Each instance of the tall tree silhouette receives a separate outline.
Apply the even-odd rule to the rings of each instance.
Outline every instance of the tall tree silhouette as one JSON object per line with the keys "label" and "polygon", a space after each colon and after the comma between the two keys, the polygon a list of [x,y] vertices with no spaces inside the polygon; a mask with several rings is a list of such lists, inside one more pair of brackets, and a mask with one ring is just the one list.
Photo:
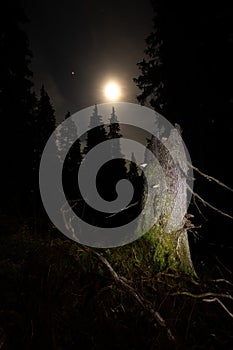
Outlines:
{"label": "tall tree silhouette", "polygon": [[[193,161],[209,172],[222,176],[224,169],[224,177],[231,182],[232,177],[224,163],[221,167],[216,167],[216,157],[227,162],[226,152],[222,149],[229,149],[233,130],[231,114],[233,113],[233,92],[231,84],[233,77],[233,47],[232,43],[233,29],[233,19],[232,4],[225,2],[215,5],[208,1],[204,3],[199,0],[192,4],[192,11],[186,2],[173,3],[169,1],[153,0],[153,7],[155,12],[153,24],[153,30],[146,42],[146,57],[138,64],[141,74],[134,81],[142,92],[138,97],[139,103],[150,103],[156,110],[160,111],[160,98],[156,95],[159,91],[165,101],[165,107],[161,111],[172,123],[178,122],[184,131],[182,135],[191,153]],[[158,89],[162,83],[163,89]]]}
{"label": "tall tree silhouette", "polygon": [[[83,151],[84,165],[85,167],[85,154],[86,154],[93,148],[97,145],[107,140],[107,132],[102,120],[102,116],[98,114],[98,108],[95,104],[92,115],[90,117],[89,126],[90,130],[86,133],[86,146],[85,146]],[[93,208],[88,205],[84,204],[84,207],[82,213],[82,217],[88,221],[96,224],[96,222],[102,221],[102,215],[98,215],[100,216],[100,219]],[[103,177],[101,175],[100,180],[96,180],[97,184],[97,188],[101,193],[101,191],[104,187]]]}
{"label": "tall tree silhouette", "polygon": [[65,149],[69,148],[69,151],[65,159],[63,170],[63,185],[67,198],[71,200],[75,200],[79,199],[80,195],[78,188],[78,169],[80,164],[82,160],[81,143],[79,137],[77,140],[77,126],[71,118],[70,119],[71,115],[69,111],[64,118],[67,122],[66,126],[61,125],[59,132],[58,141],[58,156],[61,155],[64,157],[64,153],[63,153]]}
{"label": "tall tree silhouette", "polygon": [[162,16],[160,8],[160,1],[152,1],[153,11],[154,9],[153,26],[153,30],[150,34],[146,39],[146,48],[143,52],[146,54],[146,58],[143,58],[137,65],[142,74],[137,78],[133,79],[137,86],[142,91],[140,95],[137,96],[138,101],[143,105],[148,102],[149,104],[159,112],[164,112],[167,106],[166,91],[166,71],[165,64],[163,39],[162,26]]}
{"label": "tall tree silhouette", "polygon": [[[233,78],[233,67],[231,63],[233,59],[233,47],[232,43],[233,29],[233,19],[232,4],[225,2],[214,4],[209,1],[205,2],[197,1],[191,5],[186,2],[175,2],[159,0],[152,0],[153,6],[155,12],[153,24],[153,30],[147,40],[146,57],[138,64],[141,74],[134,81],[141,91],[138,99],[140,103],[148,103],[154,108],[159,111],[173,123],[178,122],[183,130],[182,135],[191,155],[193,163],[203,168],[207,173],[211,173],[223,179],[228,179],[228,184],[232,182],[232,174],[229,170],[229,159],[227,151],[232,147],[231,142],[233,134],[232,120],[231,116],[233,112],[233,91],[230,85]],[[208,200],[216,203],[216,193],[207,190],[199,181],[196,185],[196,190]],[[216,230],[216,221],[214,220],[210,230],[213,238],[213,230],[218,235],[219,229],[223,230],[226,220],[222,220],[218,230]],[[218,194],[218,199],[224,195]],[[166,103],[161,103],[161,98]],[[222,202],[226,205],[226,201]]]}
{"label": "tall tree silhouette", "polygon": [[1,8],[0,15],[0,45],[1,49],[0,62],[0,74],[1,78],[0,87],[0,111],[2,132],[1,139],[2,161],[4,166],[2,185],[2,210],[23,215],[28,213],[24,209],[29,201],[31,186],[31,174],[33,165],[32,132],[32,128],[35,104],[35,96],[32,90],[33,85],[31,81],[32,73],[29,68],[32,56],[28,43],[27,37],[21,27],[27,20],[22,9],[16,1],[5,3]]}
{"label": "tall tree silhouette", "polygon": [[34,134],[34,169],[36,174],[38,175],[39,164],[45,146],[49,138],[55,129],[56,120],[55,119],[55,111],[51,103],[50,98],[43,85],[40,91],[39,101],[38,99],[37,104],[33,124]]}
{"label": "tall tree silhouette", "polygon": [[110,147],[110,156],[118,159],[116,163],[115,169],[119,177],[125,178],[126,174],[126,163],[124,159],[123,158],[124,156],[121,151],[120,140],[122,136],[121,132],[121,128],[117,118],[116,112],[114,107],[112,107],[112,111],[110,119],[109,129],[108,136],[109,139],[115,139],[115,143],[112,143]]}
{"label": "tall tree silhouette", "polygon": [[106,140],[107,140],[107,133],[104,125],[103,124],[102,118],[98,113],[98,108],[96,104],[94,107],[93,113],[90,118],[90,121],[89,126],[90,130],[88,131],[87,138],[86,146],[84,151],[86,153],[92,149],[93,147]]}
{"label": "tall tree silhouette", "polygon": [[119,180],[126,177],[126,171],[125,160],[123,159],[123,155],[121,151],[120,140],[122,136],[120,132],[120,127],[114,107],[113,106],[110,119],[110,123],[108,127],[109,131],[107,135],[109,139],[115,141],[110,144],[109,151],[109,161],[103,167],[102,171],[99,172],[99,176],[97,178],[101,182],[102,178],[104,197],[108,200],[112,200],[116,198],[116,189],[115,191],[116,184]]}
{"label": "tall tree silhouette", "polygon": [[[33,172],[32,197],[31,199],[34,210],[34,219],[42,212],[44,212],[40,197],[39,186],[39,169],[41,157],[45,146],[49,138],[52,134],[55,129],[56,122],[55,115],[55,111],[51,103],[50,98],[43,85],[40,90],[40,95],[36,105],[34,116],[32,123],[33,137],[33,145],[32,143],[33,151]],[[55,142],[54,138],[54,150],[56,149]]]}
{"label": "tall tree silhouette", "polygon": [[35,125],[36,130],[38,139],[37,140],[37,147],[39,155],[40,157],[42,153],[46,143],[54,130],[55,130],[56,121],[55,116],[55,111],[53,107],[49,96],[44,87],[44,85],[43,84],[40,91],[40,95],[39,100],[37,104],[37,109]]}
{"label": "tall tree silhouette", "polygon": [[[115,109],[116,108],[112,107],[112,112],[111,114],[109,127],[108,138],[111,139],[117,138],[118,139],[122,136],[120,132],[120,127],[116,114]],[[115,157],[122,158],[122,155],[120,147],[120,142],[118,142],[116,143],[111,145],[110,152],[111,155]]]}
{"label": "tall tree silhouette", "polygon": [[[145,58],[138,64],[141,74],[134,81],[141,91],[138,97],[138,101],[143,104],[148,103],[159,112],[169,119],[173,123],[178,122],[183,130],[183,137],[195,163],[207,167],[207,171],[217,171],[213,154],[220,156],[220,149],[214,141],[220,137],[225,148],[229,147],[229,140],[232,133],[232,120],[231,116],[233,111],[231,82],[233,78],[233,70],[232,66],[233,54],[232,36],[233,32],[233,15],[231,3],[223,2],[217,6],[208,1],[204,4],[200,0],[193,3],[190,11],[188,3],[183,2],[175,3],[165,0],[152,0],[154,12],[153,29],[146,41]],[[226,170],[223,174],[230,178]]]}

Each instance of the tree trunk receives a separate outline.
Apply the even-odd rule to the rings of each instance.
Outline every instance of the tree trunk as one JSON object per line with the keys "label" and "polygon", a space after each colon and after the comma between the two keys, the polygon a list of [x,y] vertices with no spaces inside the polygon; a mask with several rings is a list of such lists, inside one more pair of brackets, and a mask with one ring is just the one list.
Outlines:
{"label": "tree trunk", "polygon": [[[189,246],[187,230],[187,225],[188,219],[186,219],[188,202],[188,170],[187,157],[181,137],[177,130],[172,129],[168,138],[164,138],[163,142],[157,141],[153,152],[156,156],[162,169],[166,186],[158,189],[160,179],[156,177],[156,173],[161,175],[161,171],[156,172],[156,163],[152,163],[148,164],[145,170],[145,178],[153,176],[155,185],[153,189],[149,189],[150,195],[148,198],[150,202],[146,210],[143,215],[143,219],[140,223],[140,227],[144,227],[147,220],[153,216],[155,224],[148,233],[153,236],[156,247],[155,260],[162,268],[169,268],[173,270],[179,270],[186,273],[195,274],[195,271],[192,262]],[[144,197],[148,196],[146,187],[144,193]],[[152,196],[151,191],[154,191]]]}

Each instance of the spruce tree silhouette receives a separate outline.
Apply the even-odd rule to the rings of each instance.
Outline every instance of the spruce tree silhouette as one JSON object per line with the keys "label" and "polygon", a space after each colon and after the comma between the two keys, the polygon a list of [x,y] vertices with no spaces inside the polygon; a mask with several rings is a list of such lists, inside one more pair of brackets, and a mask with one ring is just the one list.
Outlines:
{"label": "spruce tree silhouette", "polygon": [[103,124],[102,118],[98,113],[98,108],[95,104],[92,116],[90,118],[89,126],[90,130],[88,131],[87,136],[86,146],[84,150],[84,154],[90,151],[93,147],[106,140],[107,140],[107,133],[105,128]]}
{"label": "spruce tree silhouette", "polygon": [[[183,130],[182,136],[191,154],[193,162],[210,173],[212,172],[227,179],[231,182],[233,177],[224,165],[224,174],[220,168],[216,166],[216,157],[227,160],[226,153],[222,149],[228,149],[231,145],[230,141],[233,131],[232,120],[231,116],[233,112],[233,95],[231,84],[233,77],[233,47],[232,43],[233,27],[233,19],[232,4],[224,2],[216,6],[208,1],[204,4],[200,1],[196,1],[189,12],[189,6],[186,2],[175,3],[159,0],[153,0],[152,4],[154,9],[153,30],[146,40],[145,58],[138,63],[141,74],[134,81],[141,91],[138,97],[138,101],[143,104],[149,103],[156,111],[160,112],[172,123],[179,123]],[[222,142],[223,148],[218,146]]]}
{"label": "spruce tree silhouette", "polygon": [[28,21],[20,5],[16,2],[8,2],[1,7],[0,16],[0,43],[1,47],[0,64],[0,74],[1,78],[0,89],[0,106],[1,126],[4,131],[1,136],[2,164],[4,164],[2,173],[1,190],[2,195],[1,206],[3,212],[9,214],[23,216],[28,215],[30,211],[30,207],[29,203],[31,194],[33,161],[33,138],[32,125],[34,121],[34,113],[36,102],[35,95],[32,91],[33,84],[31,83],[32,73],[29,68],[32,56],[28,43],[28,39],[21,26]]}
{"label": "spruce tree silhouette", "polygon": [[[89,128],[91,129],[83,136],[86,136],[86,145],[83,151],[84,165],[85,167],[85,155],[92,149],[97,145],[107,140],[107,132],[102,120],[102,116],[98,112],[98,108],[95,104],[92,115],[90,117]],[[102,222],[105,217],[105,214],[101,212],[96,212],[92,207],[85,203],[83,207],[82,214],[82,218],[88,222],[92,224],[102,226]],[[100,177],[100,181],[96,180],[97,190],[101,193],[101,191],[104,187],[103,177]]]}
{"label": "spruce tree silhouette", "polygon": [[[116,199],[116,183],[121,179],[126,178],[126,172],[127,174],[125,160],[123,159],[123,155],[121,151],[120,140],[122,136],[120,132],[120,127],[114,107],[112,107],[112,111],[110,119],[110,123],[108,127],[109,131],[108,134],[108,138],[115,141],[110,144],[109,153],[110,153],[109,157],[110,161],[106,163],[103,169],[105,173],[105,177],[103,174],[103,182],[104,186],[103,189],[103,193],[104,197],[108,200],[112,200]],[[100,170],[99,179],[102,173]]]}
{"label": "spruce tree silhouette", "polygon": [[67,122],[66,126],[61,126],[59,131],[58,142],[58,156],[62,154],[65,149],[69,148],[69,152],[66,156],[63,166],[63,187],[67,198],[71,205],[76,207],[81,197],[78,185],[78,170],[82,160],[81,143],[79,137],[77,140],[77,127],[74,121],[70,117],[71,115],[69,111],[64,118]]}
{"label": "spruce tree silhouette", "polygon": [[[229,151],[232,147],[233,125],[233,92],[232,88],[233,74],[233,47],[232,43],[233,29],[233,12],[231,2],[221,2],[216,5],[209,1],[205,2],[197,1],[193,3],[191,12],[188,3],[183,2],[175,3],[159,0],[152,0],[154,12],[153,29],[146,41],[145,58],[137,64],[141,73],[134,81],[141,91],[138,97],[138,101],[143,104],[149,104],[173,123],[178,122],[183,130],[182,136],[190,153],[193,163],[207,174],[211,174],[232,186],[232,172],[229,167]],[[220,240],[219,231],[226,232],[224,239],[232,243],[229,233],[232,229],[230,222],[221,217],[217,218],[215,212],[205,211],[204,215],[209,218],[208,223],[202,221],[206,231],[211,232],[211,237]],[[232,200],[229,194],[217,189],[214,191],[201,181],[196,181],[195,188],[207,200],[224,208],[230,207]]]}
{"label": "spruce tree silhouette", "polygon": [[56,124],[55,111],[51,103],[50,98],[44,87],[44,85],[42,85],[40,92],[39,100],[37,104],[37,107],[36,120],[34,124],[37,134],[37,149],[39,157],[41,157],[44,148],[49,138],[55,129]]}
{"label": "spruce tree silhouette", "polygon": [[32,54],[30,50],[27,36],[21,26],[26,23],[27,19],[22,8],[17,1],[12,1],[1,8],[0,19],[0,43],[1,47],[0,64],[1,85],[0,86],[0,108],[1,124],[4,131],[1,138],[1,149],[4,150],[2,160],[4,166],[3,179],[1,183],[2,193],[1,209],[3,213],[24,218],[35,216],[38,207],[39,195],[39,163],[43,149],[50,135],[54,131],[55,125],[55,120],[54,111],[48,95],[43,86],[38,101],[33,90],[32,73],[29,67],[32,58]]}
{"label": "spruce tree silhouette", "polygon": [[[37,102],[33,120],[31,125],[33,132],[33,145],[32,143],[33,151],[33,183],[31,191],[32,195],[32,199],[31,197],[33,211],[34,221],[37,217],[37,221],[39,220],[38,215],[40,218],[42,213],[44,217],[45,214],[41,200],[39,188],[39,169],[41,157],[45,146],[48,140],[54,131],[56,126],[55,111],[51,103],[50,98],[43,85],[41,86],[39,98]],[[56,147],[54,138],[54,152]]]}

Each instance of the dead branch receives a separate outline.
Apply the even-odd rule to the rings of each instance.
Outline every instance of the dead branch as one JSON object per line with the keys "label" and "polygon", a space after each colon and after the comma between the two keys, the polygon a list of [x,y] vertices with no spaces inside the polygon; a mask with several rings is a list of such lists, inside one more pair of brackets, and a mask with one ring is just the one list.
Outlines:
{"label": "dead branch", "polygon": [[224,216],[229,217],[227,218],[233,219],[233,216],[232,216],[229,214],[222,211],[211,204],[202,198],[199,194],[195,192],[190,188],[188,184],[187,183],[187,187],[194,197],[198,198],[204,205],[209,207],[213,210]]}
{"label": "dead branch", "polygon": [[[181,279],[181,275],[180,274],[176,274],[164,272],[161,271],[156,274],[156,276],[158,279],[157,281],[159,282],[160,277],[163,276],[174,279]],[[200,284],[199,282],[193,279],[190,279],[189,277],[188,281],[193,284],[199,286]],[[182,281],[185,277],[187,280],[187,277],[186,276],[182,276]]]}
{"label": "dead branch", "polygon": [[201,171],[196,167],[195,168],[192,164],[188,163],[188,165],[198,173],[205,178],[210,181],[214,181],[214,182],[232,192],[233,192],[233,189],[228,186],[219,180],[215,178],[212,176],[206,174]]}
{"label": "dead branch", "polygon": [[226,312],[232,319],[233,317],[233,313],[231,313],[225,305],[216,297],[212,299],[203,299],[204,302],[217,302]]}
{"label": "dead branch", "polygon": [[207,220],[207,219],[204,214],[203,214],[196,201],[195,195],[193,198],[193,202],[197,209],[199,213],[204,219],[206,222]]}
{"label": "dead branch", "polygon": [[216,255],[215,257],[216,261],[224,268],[226,272],[227,272],[231,275],[232,275],[232,271],[225,266],[219,259]]}
{"label": "dead branch", "polygon": [[[187,187],[188,189],[192,194],[194,198],[198,198],[204,205],[209,207],[213,210],[224,216],[229,217],[227,218],[233,219],[233,216],[232,216],[229,214],[222,211],[211,204],[205,200],[197,193],[193,191],[187,183]],[[188,162],[187,164],[192,168],[210,181],[214,181],[218,184],[227,189],[233,192],[233,189],[223,183],[217,179],[213,177],[206,174],[205,174]],[[203,217],[203,215],[196,203],[194,202],[195,206],[196,205],[199,212]],[[187,175],[186,175],[178,164],[180,170],[185,177],[187,177]]]}
{"label": "dead branch", "polygon": [[233,300],[233,298],[232,296],[228,294],[218,293],[207,292],[199,294],[194,294],[186,291],[182,291],[180,292],[176,292],[171,294],[172,296],[179,295],[185,295],[193,298],[200,299],[208,297],[219,297],[228,299]]}
{"label": "dead branch", "polygon": [[142,307],[148,311],[162,328],[165,329],[168,337],[171,342],[175,342],[175,338],[167,325],[165,320],[163,318],[159,313],[159,312],[154,310],[151,304],[140,295],[129,283],[124,277],[118,275],[106,258],[101,254],[89,247],[83,246],[82,245],[81,249],[96,256],[99,260],[108,270],[116,283],[119,285],[138,302]]}
{"label": "dead branch", "polygon": [[229,281],[225,279],[217,279],[213,280],[209,280],[212,282],[219,283],[225,283],[230,285],[233,286],[233,284]]}

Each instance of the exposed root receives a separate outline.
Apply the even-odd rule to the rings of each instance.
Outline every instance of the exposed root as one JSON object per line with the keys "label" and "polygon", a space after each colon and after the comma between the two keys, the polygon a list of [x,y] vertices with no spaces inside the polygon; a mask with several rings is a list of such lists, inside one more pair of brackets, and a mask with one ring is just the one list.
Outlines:
{"label": "exposed root", "polygon": [[199,299],[207,297],[219,297],[228,299],[233,300],[233,298],[232,296],[228,294],[218,293],[207,292],[199,294],[195,294],[185,291],[180,291],[182,292],[177,292],[170,294],[173,295],[185,295],[194,298]]}
{"label": "exposed root", "polygon": [[138,291],[129,284],[129,281],[123,277],[117,274],[117,273],[113,268],[109,262],[104,256],[97,252],[93,249],[85,246],[81,246],[80,248],[85,251],[95,255],[99,260],[108,270],[116,283],[124,290],[130,295],[145,309],[151,314],[156,321],[166,332],[169,340],[174,343],[175,342],[175,338],[163,317],[162,317],[158,311],[154,310],[152,304],[148,301],[141,295],[138,292]]}
{"label": "exposed root", "polygon": [[225,305],[216,297],[212,299],[203,299],[204,302],[217,302],[226,312],[232,319],[233,317],[233,313],[231,313]]}

